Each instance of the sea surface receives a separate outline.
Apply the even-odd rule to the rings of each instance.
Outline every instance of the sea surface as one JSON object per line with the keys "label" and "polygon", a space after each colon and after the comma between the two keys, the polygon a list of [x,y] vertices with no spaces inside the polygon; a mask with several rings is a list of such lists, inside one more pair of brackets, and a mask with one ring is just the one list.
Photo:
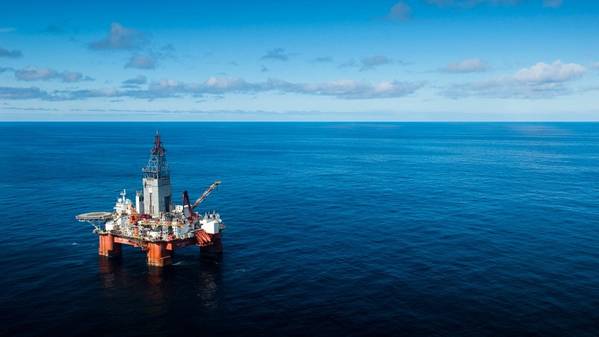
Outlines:
{"label": "sea surface", "polygon": [[[599,336],[599,124],[582,123],[0,123],[0,335],[9,336],[425,336]],[[179,203],[181,192],[186,189],[194,200],[217,178],[223,185],[203,203],[203,210],[217,209],[225,221],[224,254],[219,258],[202,256],[196,246],[175,251],[174,265],[163,270],[148,268],[141,250],[127,247],[121,260],[110,261],[97,255],[97,238],[90,225],[74,220],[78,213],[111,209],[123,187],[132,198],[141,185],[141,168],[146,165],[156,129],[161,133],[171,171],[174,200]]]}

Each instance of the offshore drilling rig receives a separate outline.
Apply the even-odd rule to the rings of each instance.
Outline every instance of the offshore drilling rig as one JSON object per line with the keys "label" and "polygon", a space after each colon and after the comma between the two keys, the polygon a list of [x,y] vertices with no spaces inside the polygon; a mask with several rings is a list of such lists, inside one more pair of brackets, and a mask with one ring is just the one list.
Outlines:
{"label": "offshore drilling rig", "polygon": [[91,223],[95,227],[94,231],[99,237],[99,255],[110,257],[117,257],[121,255],[121,245],[125,244],[140,248],[147,253],[147,265],[162,267],[172,264],[172,256],[175,249],[191,245],[198,245],[202,252],[222,253],[221,231],[225,228],[219,214],[213,211],[202,214],[196,212],[196,208],[216,189],[220,182],[216,181],[191,205],[187,190],[182,194],[182,205],[173,205],[169,170],[166,159],[166,151],[162,145],[160,136],[157,131],[149,160],[146,167],[142,169],[143,175],[142,182],[143,190],[136,193],[135,206],[127,197],[126,190],[121,191],[113,212],[93,212],[81,214],[75,217],[78,221]]}

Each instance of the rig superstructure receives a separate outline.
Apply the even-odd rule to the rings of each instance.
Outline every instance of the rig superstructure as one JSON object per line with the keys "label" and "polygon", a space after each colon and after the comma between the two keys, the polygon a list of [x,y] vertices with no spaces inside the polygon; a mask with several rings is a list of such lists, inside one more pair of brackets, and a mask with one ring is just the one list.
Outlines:
{"label": "rig superstructure", "polygon": [[221,232],[224,226],[219,214],[213,211],[201,214],[194,210],[221,184],[218,179],[191,205],[188,192],[184,191],[182,197],[182,205],[173,205],[169,170],[166,159],[166,151],[162,145],[160,136],[157,131],[148,164],[142,170],[142,176],[143,190],[136,193],[135,205],[127,198],[126,189],[121,192],[112,212],[93,212],[81,214],[75,217],[78,221],[91,223],[95,227],[94,231],[99,237],[99,255],[110,257],[117,257],[121,255],[121,245],[125,244],[140,248],[147,252],[147,265],[162,267],[172,264],[172,256],[175,249],[191,245],[198,245],[203,252],[222,253],[222,247]]}

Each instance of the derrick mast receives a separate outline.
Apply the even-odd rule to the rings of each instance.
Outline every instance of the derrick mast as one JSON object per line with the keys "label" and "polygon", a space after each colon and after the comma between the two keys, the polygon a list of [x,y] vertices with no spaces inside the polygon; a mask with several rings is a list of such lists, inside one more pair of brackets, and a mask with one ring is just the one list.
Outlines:
{"label": "derrick mast", "polygon": [[154,145],[151,151],[150,157],[147,166],[142,169],[143,175],[142,184],[143,182],[143,200],[140,200],[140,206],[143,205],[143,213],[151,215],[153,217],[160,217],[161,213],[166,213],[172,211],[172,199],[170,175],[166,159],[166,151],[162,145],[158,131],[155,136]]}

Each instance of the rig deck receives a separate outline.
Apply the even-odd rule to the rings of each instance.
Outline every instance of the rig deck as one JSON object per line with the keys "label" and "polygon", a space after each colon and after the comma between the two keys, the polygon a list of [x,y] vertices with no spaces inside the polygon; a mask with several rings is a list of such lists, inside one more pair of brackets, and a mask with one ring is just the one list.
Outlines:
{"label": "rig deck", "polygon": [[153,266],[162,267],[172,264],[172,256],[175,249],[193,245],[199,246],[203,252],[222,253],[222,244],[221,233],[224,228],[220,215],[215,212],[209,212],[202,215],[194,210],[219,186],[220,181],[216,181],[191,205],[187,191],[183,192],[182,199],[183,205],[173,205],[172,201],[169,169],[166,160],[166,151],[162,145],[160,136],[157,132],[148,165],[143,170],[143,190],[136,193],[135,205],[127,198],[126,189],[121,193],[114,207],[114,212],[90,212],[77,215],[76,219],[82,222],[90,223],[95,227],[94,231],[99,237],[99,255],[109,257],[117,257],[121,256],[123,244],[138,247],[147,252],[147,264]]}

